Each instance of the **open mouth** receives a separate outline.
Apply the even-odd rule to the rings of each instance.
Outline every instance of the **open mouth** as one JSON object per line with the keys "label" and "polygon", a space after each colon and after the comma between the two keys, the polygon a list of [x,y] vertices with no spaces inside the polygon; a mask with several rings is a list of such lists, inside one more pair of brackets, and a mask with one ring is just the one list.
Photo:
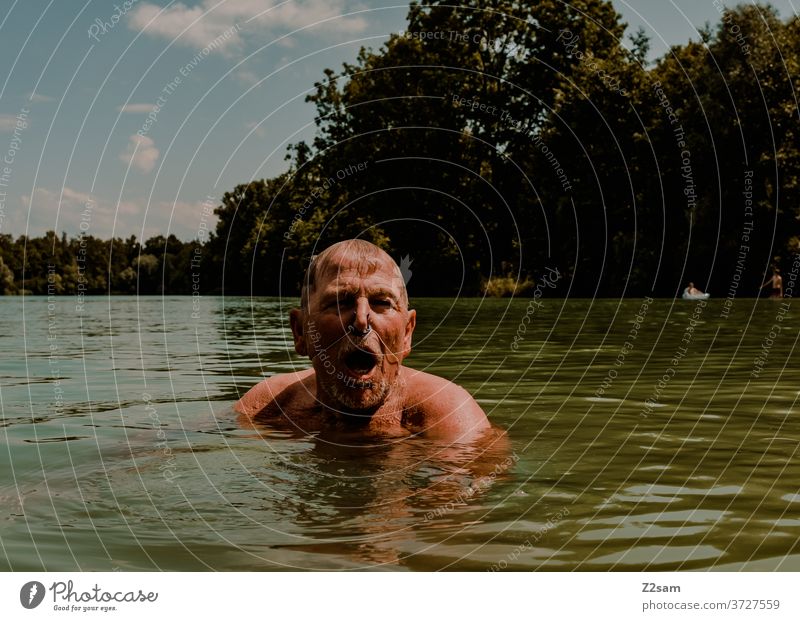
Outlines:
{"label": "open mouth", "polygon": [[376,354],[364,350],[356,349],[346,354],[343,359],[344,364],[351,373],[357,376],[364,376],[370,374],[378,362],[378,358]]}

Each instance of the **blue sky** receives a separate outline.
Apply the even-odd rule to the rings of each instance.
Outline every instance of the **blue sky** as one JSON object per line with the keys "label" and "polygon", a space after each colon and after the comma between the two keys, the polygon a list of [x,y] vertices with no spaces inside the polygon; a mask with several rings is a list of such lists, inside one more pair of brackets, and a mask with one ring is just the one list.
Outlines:
{"label": "blue sky", "polygon": [[[313,106],[302,101],[327,66],[339,70],[343,61],[353,61],[361,45],[379,47],[389,34],[404,29],[407,3],[377,0],[207,0],[178,2],[166,0],[0,0],[0,58],[4,59],[0,80],[0,159],[0,233],[39,235],[49,229],[75,234],[82,230],[100,237],[174,233],[183,240],[199,236],[204,202],[215,201],[237,184],[284,171],[285,144],[313,137]],[[696,28],[720,18],[713,0],[620,0],[613,2],[631,28],[643,26],[652,39],[651,56],[660,56],[671,46],[697,37]],[[800,0],[773,1],[784,18],[798,12]]]}

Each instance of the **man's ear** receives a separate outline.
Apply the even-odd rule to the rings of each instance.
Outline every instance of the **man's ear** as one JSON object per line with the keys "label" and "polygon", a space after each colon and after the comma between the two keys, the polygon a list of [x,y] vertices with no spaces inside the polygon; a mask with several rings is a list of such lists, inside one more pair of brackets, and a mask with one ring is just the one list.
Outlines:
{"label": "man's ear", "polygon": [[304,314],[302,310],[298,308],[290,310],[290,324],[294,341],[295,350],[300,356],[308,356],[308,350],[305,331],[303,322]]}
{"label": "man's ear", "polygon": [[408,314],[403,343],[403,353],[402,358],[404,358],[410,354],[412,346],[412,337],[416,324],[416,311],[412,309],[408,311]]}

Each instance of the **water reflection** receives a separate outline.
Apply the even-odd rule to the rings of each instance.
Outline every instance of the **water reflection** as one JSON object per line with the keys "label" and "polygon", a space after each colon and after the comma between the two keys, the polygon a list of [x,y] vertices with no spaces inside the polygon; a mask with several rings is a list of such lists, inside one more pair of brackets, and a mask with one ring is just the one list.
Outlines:
{"label": "water reflection", "polygon": [[[419,544],[418,535],[427,530],[438,530],[461,522],[461,512],[479,502],[493,486],[509,480],[517,457],[511,454],[509,440],[501,430],[492,430],[471,442],[458,444],[443,444],[421,438],[384,442],[373,439],[355,440],[349,436],[345,445],[335,436],[321,434],[307,438],[311,445],[300,466],[288,460],[281,460],[282,469],[293,472],[288,485],[286,476],[279,482],[285,487],[281,495],[298,508],[291,521],[304,527],[303,542],[278,545],[278,549],[308,555],[325,555],[348,559],[356,566],[395,565],[403,562],[403,550]],[[274,429],[266,424],[253,426],[275,447]],[[262,484],[275,486],[274,469],[268,468],[260,473]]]}
{"label": "water reflection", "polygon": [[[751,372],[777,308],[772,304],[743,299],[728,319],[719,318],[720,302],[710,302],[686,352],[654,406],[642,412],[681,341],[692,307],[672,300],[655,300],[623,365],[614,365],[642,301],[548,300],[532,320],[517,350],[510,347],[528,302],[501,300],[418,300],[418,337],[409,365],[455,380],[473,393],[495,423],[508,430],[507,445],[442,447],[424,440],[341,447],[328,438],[238,426],[229,406],[262,377],[304,364],[287,345],[286,302],[266,299],[204,299],[197,320],[187,298],[93,298],[79,318],[67,298],[59,302],[56,364],[51,363],[45,299],[14,299],[0,299],[7,328],[3,344],[18,355],[0,358],[2,400],[0,474],[2,569],[28,570],[361,568],[456,569],[800,569],[799,466],[800,426],[795,418],[800,372],[794,364],[797,320],[789,314],[760,374]],[[513,462],[485,486],[481,480],[510,458]],[[148,415],[147,403],[157,410],[158,424]],[[164,477],[167,460],[176,479]],[[64,396],[56,405],[56,380]]]}

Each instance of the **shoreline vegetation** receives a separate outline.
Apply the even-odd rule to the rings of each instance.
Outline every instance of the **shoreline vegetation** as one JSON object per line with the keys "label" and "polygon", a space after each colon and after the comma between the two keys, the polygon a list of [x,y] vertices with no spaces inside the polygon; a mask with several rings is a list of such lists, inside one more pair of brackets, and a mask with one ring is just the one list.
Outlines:
{"label": "shoreline vegetation", "polygon": [[296,295],[310,257],[337,240],[361,236],[414,268],[408,291],[413,297],[457,296],[535,297],[544,285],[555,297],[673,297],[691,280],[717,298],[754,296],[774,265],[787,274],[800,255],[800,115],[796,105],[794,76],[800,75],[800,16],[782,20],[769,4],[744,4],[730,9],[715,1],[720,20],[699,30],[698,39],[674,47],[660,59],[648,61],[649,41],[642,31],[630,34],[609,1],[502,3],[500,9],[487,13],[476,0],[459,7],[437,0],[410,4],[405,31],[390,36],[377,50],[362,48],[354,62],[326,71],[305,100],[315,107],[316,134],[312,142],[287,146],[287,170],[274,178],[248,181],[225,193],[215,209],[216,229],[188,243],[173,236],[104,240],[85,234],[69,238],[52,231],[39,237],[0,235],[0,294]]}

